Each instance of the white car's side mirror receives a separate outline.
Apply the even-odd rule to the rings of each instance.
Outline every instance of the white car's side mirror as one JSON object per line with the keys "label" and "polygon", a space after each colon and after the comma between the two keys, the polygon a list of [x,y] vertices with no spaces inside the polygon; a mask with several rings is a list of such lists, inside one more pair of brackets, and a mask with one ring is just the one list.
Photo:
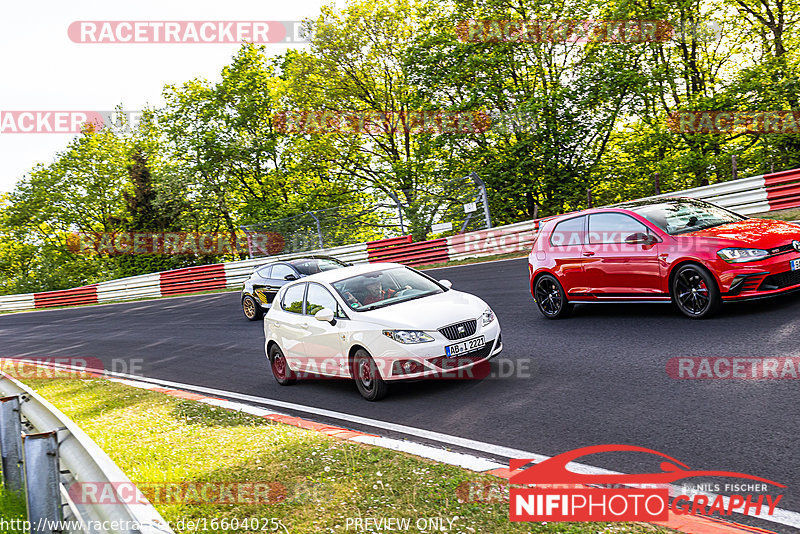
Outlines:
{"label": "white car's side mirror", "polygon": [[315,319],[319,321],[330,322],[334,322],[334,312],[327,308],[323,308],[314,314]]}
{"label": "white car's side mirror", "polygon": [[440,284],[448,289],[451,289],[452,287],[452,282],[446,279],[444,279],[439,281]]}

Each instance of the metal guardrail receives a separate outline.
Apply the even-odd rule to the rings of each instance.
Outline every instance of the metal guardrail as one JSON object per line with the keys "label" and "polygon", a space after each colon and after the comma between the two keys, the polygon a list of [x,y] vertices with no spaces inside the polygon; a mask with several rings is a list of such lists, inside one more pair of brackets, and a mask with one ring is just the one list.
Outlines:
{"label": "metal guardrail", "polygon": [[689,197],[710,202],[744,215],[769,211],[775,208],[771,208],[765,184],[764,175],[729,181],[711,185],[667,193],[646,198],[642,200],[670,197]]}
{"label": "metal guardrail", "polygon": [[[174,534],[167,523],[140,492],[133,500],[129,495],[117,494],[119,488],[131,489],[132,484],[127,476],[87,434],[55,407],[28,387],[5,373],[0,372],[0,423],[0,451],[6,487],[17,490],[25,487],[28,513],[32,533],[93,534]],[[107,491],[113,491],[115,498],[89,504],[73,499],[69,490],[73,484],[95,484]]]}
{"label": "metal guardrail", "polygon": [[0,311],[13,311],[26,310],[35,308],[35,298],[33,293],[24,294],[6,295],[0,297]]}

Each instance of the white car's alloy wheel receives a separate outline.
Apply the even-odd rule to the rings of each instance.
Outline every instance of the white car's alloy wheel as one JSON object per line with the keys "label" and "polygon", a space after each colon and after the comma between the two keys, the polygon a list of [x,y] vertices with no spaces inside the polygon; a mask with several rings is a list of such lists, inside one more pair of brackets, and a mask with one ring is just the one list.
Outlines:
{"label": "white car's alloy wheel", "polygon": [[273,374],[277,382],[281,385],[288,385],[292,384],[297,380],[293,372],[289,367],[282,351],[277,345],[273,345],[270,351],[269,358]]}
{"label": "white car's alloy wheel", "polygon": [[388,386],[382,378],[372,357],[363,349],[358,349],[354,356],[354,376],[358,390],[363,397],[367,400],[374,401],[382,398],[388,393]]}

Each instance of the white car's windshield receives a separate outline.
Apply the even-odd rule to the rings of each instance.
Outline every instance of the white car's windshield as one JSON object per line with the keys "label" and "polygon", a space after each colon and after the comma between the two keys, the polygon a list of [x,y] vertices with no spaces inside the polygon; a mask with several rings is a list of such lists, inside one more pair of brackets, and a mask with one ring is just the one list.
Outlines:
{"label": "white car's windshield", "polygon": [[692,232],[712,227],[744,220],[744,217],[724,209],[705,202],[686,199],[676,199],[654,204],[632,207],[631,209],[658,226],[670,235]]}
{"label": "white car's windshield", "polygon": [[359,275],[331,284],[353,311],[365,311],[394,304],[405,301],[443,292],[442,288],[432,280],[417,272],[404,267],[398,267]]}

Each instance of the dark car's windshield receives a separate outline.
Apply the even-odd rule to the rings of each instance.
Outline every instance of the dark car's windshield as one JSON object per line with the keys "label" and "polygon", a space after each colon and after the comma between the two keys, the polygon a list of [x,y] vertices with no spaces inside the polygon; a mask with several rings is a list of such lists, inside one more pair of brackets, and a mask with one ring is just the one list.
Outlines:
{"label": "dark car's windshield", "polygon": [[288,261],[301,275],[310,275],[347,266],[346,264],[333,258],[309,258],[307,259],[300,259]]}
{"label": "dark car's windshield", "polygon": [[403,267],[398,267],[359,275],[333,283],[332,285],[352,310],[359,311],[365,311],[394,304],[421,297],[443,292],[443,288],[427,277],[413,270]]}
{"label": "dark car's windshield", "polygon": [[686,233],[740,221],[747,218],[724,209],[702,201],[686,199],[670,199],[659,203],[634,206],[628,208],[642,216],[669,234],[674,235]]}

